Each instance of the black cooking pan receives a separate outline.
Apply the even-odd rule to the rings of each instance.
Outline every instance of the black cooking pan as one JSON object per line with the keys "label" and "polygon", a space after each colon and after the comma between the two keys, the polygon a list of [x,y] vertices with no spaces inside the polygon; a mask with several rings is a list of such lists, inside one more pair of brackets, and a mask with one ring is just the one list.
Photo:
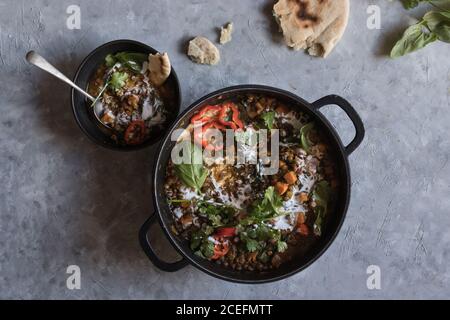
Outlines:
{"label": "black cooking pan", "polygon": [[[155,164],[153,183],[155,211],[141,228],[139,236],[142,248],[155,266],[164,271],[171,272],[177,271],[190,264],[215,277],[228,281],[244,283],[262,283],[281,280],[305,269],[318,259],[328,248],[336,237],[344,221],[349,203],[351,190],[351,181],[348,157],[362,143],[365,133],[363,123],[354,108],[344,99],[335,95],[327,96],[311,104],[299,97],[289,92],[271,87],[255,85],[243,85],[234,87],[223,89],[208,95],[196,102],[185,111],[168,131],[161,145],[159,154]],[[310,115],[312,119],[327,138],[334,151],[340,180],[340,187],[334,212],[329,212],[322,236],[305,254],[285,263],[278,269],[269,271],[264,273],[235,271],[196,256],[189,246],[189,242],[174,234],[171,230],[173,219],[164,191],[164,187],[166,168],[173,148],[176,142],[171,141],[172,132],[176,129],[186,127],[194,113],[207,104],[212,105],[237,95],[246,93],[263,94],[284,102],[300,111]],[[327,105],[335,105],[340,107],[348,116],[353,123],[356,131],[355,139],[347,146],[343,145],[340,138],[330,123],[318,110]],[[172,244],[182,256],[182,260],[174,263],[169,263],[161,260],[155,253],[147,236],[149,228],[158,221]]]}

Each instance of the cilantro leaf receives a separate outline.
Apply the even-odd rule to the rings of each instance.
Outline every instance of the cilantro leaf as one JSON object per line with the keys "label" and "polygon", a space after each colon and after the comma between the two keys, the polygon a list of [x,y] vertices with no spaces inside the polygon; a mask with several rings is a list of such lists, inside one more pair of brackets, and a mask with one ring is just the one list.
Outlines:
{"label": "cilantro leaf", "polygon": [[127,73],[123,72],[114,72],[111,77],[110,83],[111,87],[115,90],[119,90],[120,89],[125,85],[128,78],[129,77]]}
{"label": "cilantro leaf", "polygon": [[288,244],[286,242],[282,241],[278,241],[277,244],[277,251],[281,253],[286,251],[288,247]]}
{"label": "cilantro leaf", "polygon": [[214,255],[215,244],[211,241],[207,240],[206,242],[205,240],[201,246],[201,251],[205,257],[209,259],[210,258]]}
{"label": "cilantro leaf", "polygon": [[276,115],[275,111],[270,111],[272,112],[267,112],[262,115],[262,119],[263,119],[266,126],[269,130],[272,130],[274,126],[275,116]]}
{"label": "cilantro leaf", "polygon": [[255,252],[259,250],[260,249],[260,245],[259,245],[258,241],[255,240],[250,238],[246,238],[244,241],[246,245],[246,249],[250,252]]}

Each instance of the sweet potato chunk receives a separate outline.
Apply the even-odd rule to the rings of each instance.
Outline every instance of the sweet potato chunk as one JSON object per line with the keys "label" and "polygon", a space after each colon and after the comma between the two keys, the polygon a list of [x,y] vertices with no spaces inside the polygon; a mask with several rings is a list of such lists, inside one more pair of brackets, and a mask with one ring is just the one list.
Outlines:
{"label": "sweet potato chunk", "polygon": [[285,194],[287,191],[289,187],[289,185],[285,183],[279,182],[277,182],[275,186],[275,188],[278,194],[281,195]]}
{"label": "sweet potato chunk", "polygon": [[284,176],[285,181],[290,185],[294,185],[297,181],[298,180],[297,176],[294,171],[287,172]]}
{"label": "sweet potato chunk", "polygon": [[299,199],[302,203],[306,203],[309,199],[308,194],[306,192],[302,192],[299,197]]}

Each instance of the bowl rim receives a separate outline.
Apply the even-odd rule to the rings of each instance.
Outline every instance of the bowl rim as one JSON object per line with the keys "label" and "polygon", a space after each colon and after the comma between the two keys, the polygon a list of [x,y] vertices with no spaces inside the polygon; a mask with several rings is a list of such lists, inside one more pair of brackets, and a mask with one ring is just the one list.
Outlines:
{"label": "bowl rim", "polygon": [[[175,84],[175,92],[177,96],[176,107],[177,116],[174,119],[165,125],[165,129],[161,131],[159,138],[155,140],[150,140],[142,144],[135,146],[122,147],[120,146],[115,146],[101,142],[90,134],[81,123],[75,107],[75,96],[76,90],[71,87],[71,102],[72,112],[78,126],[88,139],[97,145],[110,150],[127,153],[141,150],[160,144],[166,133],[172,126],[176,122],[181,110],[182,100],[182,94],[180,82],[177,74],[172,65],[171,76],[173,76]],[[132,44],[141,47],[150,52],[159,52],[158,50],[144,43],[135,40],[127,39],[120,39],[118,40],[114,40],[103,44],[91,51],[81,62],[73,78],[73,82],[78,85],[77,82],[80,75],[85,68],[88,62],[100,51],[112,46],[123,44]]]}
{"label": "bowl rim", "polygon": [[[313,104],[307,101],[296,94],[286,90],[266,85],[252,84],[244,84],[223,88],[208,94],[199,99],[194,102],[180,114],[178,118],[167,131],[165,136],[162,140],[154,166],[153,171],[152,185],[153,189],[152,193],[155,213],[159,223],[170,243],[188,264],[205,273],[215,278],[234,283],[247,284],[262,284],[275,282],[283,280],[293,276],[307,269],[324,255],[335,241],[341,230],[346,219],[351,198],[351,171],[348,157],[341,139],[335,128],[323,114],[313,108]],[[342,159],[342,166],[344,170],[346,178],[345,188],[345,198],[342,199],[343,203],[341,215],[335,229],[331,232],[328,240],[307,262],[291,271],[277,276],[258,279],[245,279],[235,278],[210,270],[199,262],[189,256],[171,233],[170,229],[163,220],[162,216],[157,187],[158,181],[158,168],[162,165],[162,161],[161,157],[165,148],[170,141],[172,133],[191,111],[199,109],[204,104],[208,101],[224,94],[244,92],[253,90],[271,94],[280,94],[301,104],[322,121],[335,141]]]}

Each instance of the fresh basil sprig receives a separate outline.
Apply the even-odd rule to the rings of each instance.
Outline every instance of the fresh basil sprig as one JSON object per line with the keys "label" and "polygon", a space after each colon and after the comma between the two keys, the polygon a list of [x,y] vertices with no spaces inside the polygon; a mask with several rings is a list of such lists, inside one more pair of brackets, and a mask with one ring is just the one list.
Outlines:
{"label": "fresh basil sprig", "polygon": [[185,148],[183,152],[187,152],[191,163],[184,163],[175,165],[175,172],[177,175],[185,185],[194,189],[197,193],[201,193],[201,189],[206,180],[208,174],[208,170],[200,163],[196,163],[195,159],[197,154],[201,154],[201,149],[194,144],[188,143]]}
{"label": "fresh basil sprig", "polygon": [[106,56],[105,61],[107,67],[113,67],[116,63],[120,63],[133,71],[137,73],[141,72],[143,64],[148,59],[148,55],[141,53],[120,52],[115,54],[110,54]]}
{"label": "fresh basil sprig", "polygon": [[434,0],[402,0],[403,6],[407,9],[411,9],[416,7],[420,4],[418,3],[426,2],[430,2]]}
{"label": "fresh basil sprig", "polygon": [[301,145],[304,150],[309,153],[312,145],[313,144],[310,139],[310,134],[311,132],[314,128],[314,123],[312,122],[307,124],[300,129]]}
{"label": "fresh basil sprig", "polygon": [[429,44],[438,40],[443,42],[450,43],[450,11],[440,8],[432,0],[403,0],[403,5],[408,9],[416,7],[422,2],[427,2],[435,6],[438,10],[431,11],[426,13],[421,20],[407,29],[400,40],[395,45],[390,54],[392,58],[400,57],[423,48]]}
{"label": "fresh basil sprig", "polygon": [[402,37],[395,45],[391,52],[391,58],[395,58],[400,57],[423,48],[429,44],[437,40],[436,34],[432,33],[427,26],[426,22],[423,20],[418,23],[409,27],[404,33]]}

